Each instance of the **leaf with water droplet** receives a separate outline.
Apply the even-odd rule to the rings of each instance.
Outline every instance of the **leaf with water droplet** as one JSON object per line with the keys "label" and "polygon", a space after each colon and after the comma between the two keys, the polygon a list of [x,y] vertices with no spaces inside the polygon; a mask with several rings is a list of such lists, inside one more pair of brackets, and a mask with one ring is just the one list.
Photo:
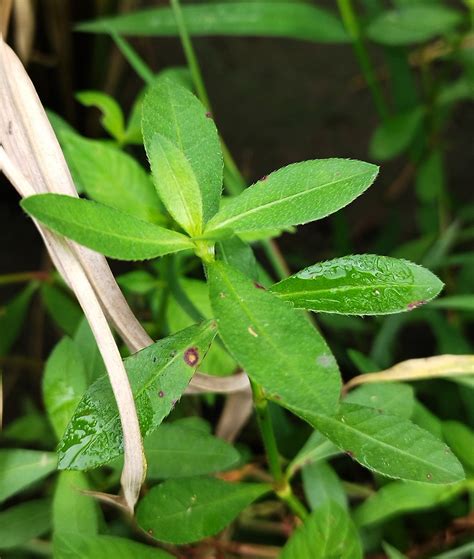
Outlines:
{"label": "leaf with water droplet", "polygon": [[208,267],[208,275],[211,303],[219,325],[219,333],[230,352],[248,374],[251,379],[262,386],[268,398],[298,414],[303,410],[334,413],[338,404],[340,389],[340,376],[336,362],[324,340],[300,310],[296,310],[273,294],[259,287],[236,269],[222,262],[216,262]]}
{"label": "leaf with water droplet", "polygon": [[272,286],[272,291],[286,301],[292,302],[297,307],[319,312],[335,313],[350,315],[382,315],[412,310],[437,296],[444,284],[431,272],[425,268],[405,260],[375,255],[351,255],[313,265]]}
{"label": "leaf with water droplet", "polygon": [[[124,360],[134,396],[142,435],[144,438],[155,429],[170,412],[185,390],[199,364],[206,353],[216,333],[216,325],[214,321],[208,321],[200,325],[192,326],[174,335],[161,340]],[[81,470],[93,468],[108,462],[123,453],[123,439],[120,420],[113,393],[107,376],[103,376],[90,387],[79,404],[58,447],[59,469],[76,469]],[[184,357],[191,347],[197,358],[192,364],[188,364]]]}
{"label": "leaf with water droplet", "polygon": [[398,416],[381,413],[376,409],[353,404],[342,403],[339,412],[333,416],[327,416],[312,414],[304,414],[305,419],[341,449],[351,449],[352,458],[373,471],[389,477],[421,482],[442,484],[453,483],[464,479],[464,472],[460,463],[448,447],[437,438],[408,420]]}
{"label": "leaf with water droplet", "polygon": [[152,488],[140,502],[137,511],[137,520],[140,526],[150,535],[158,540],[170,543],[181,544],[191,543],[216,534],[228,525],[245,507],[258,498],[271,490],[271,486],[266,484],[246,483],[229,483],[218,479],[197,477],[177,480],[170,480]]}

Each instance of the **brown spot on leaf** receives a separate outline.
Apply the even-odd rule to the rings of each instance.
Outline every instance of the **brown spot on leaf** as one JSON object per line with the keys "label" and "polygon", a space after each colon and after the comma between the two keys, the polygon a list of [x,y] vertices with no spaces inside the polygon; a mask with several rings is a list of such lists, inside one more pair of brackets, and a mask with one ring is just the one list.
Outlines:
{"label": "brown spot on leaf", "polygon": [[254,282],[254,286],[259,289],[265,290],[265,287],[259,283],[258,282]]}
{"label": "brown spot on leaf", "polygon": [[211,112],[206,112],[205,115],[207,118],[211,118],[212,120],[213,116]]}
{"label": "brown spot on leaf", "polygon": [[266,181],[268,177],[268,175],[264,175],[260,180],[260,182]]}
{"label": "brown spot on leaf", "polygon": [[199,360],[199,355],[198,351],[196,347],[191,347],[185,351],[184,358],[185,363],[190,366],[196,366]]}
{"label": "brown spot on leaf", "polygon": [[428,301],[422,300],[418,301],[415,301],[408,304],[407,307],[408,310],[413,310],[420,307],[424,305]]}
{"label": "brown spot on leaf", "polygon": [[353,451],[349,450],[344,450],[345,454],[351,458],[354,458],[355,455],[354,455]]}
{"label": "brown spot on leaf", "polygon": [[165,394],[164,393],[161,389],[158,394],[160,398],[163,398]]}

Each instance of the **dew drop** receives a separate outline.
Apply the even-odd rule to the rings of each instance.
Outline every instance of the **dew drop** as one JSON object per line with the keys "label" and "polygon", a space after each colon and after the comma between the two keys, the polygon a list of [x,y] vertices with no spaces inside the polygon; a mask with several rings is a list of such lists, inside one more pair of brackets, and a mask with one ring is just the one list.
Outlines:
{"label": "dew drop", "polygon": [[430,473],[429,472],[426,476],[428,480],[431,480],[432,478],[432,474]]}
{"label": "dew drop", "polygon": [[381,292],[380,294],[380,290],[376,289],[375,291],[374,289],[374,295],[376,296],[380,296]]}
{"label": "dew drop", "polygon": [[185,363],[190,366],[194,366],[198,363],[199,359],[199,355],[198,351],[196,347],[191,347],[185,351],[184,358]]}

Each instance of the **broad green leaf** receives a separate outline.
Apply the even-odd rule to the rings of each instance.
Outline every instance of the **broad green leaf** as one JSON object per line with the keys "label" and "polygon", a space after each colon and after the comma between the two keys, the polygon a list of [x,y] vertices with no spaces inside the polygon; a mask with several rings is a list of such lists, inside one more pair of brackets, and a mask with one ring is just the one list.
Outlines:
{"label": "broad green leaf", "polygon": [[414,139],[423,119],[425,112],[424,107],[419,107],[390,117],[377,128],[372,137],[369,150],[371,156],[378,160],[383,161],[391,159],[400,154],[408,148]]}
{"label": "broad green leaf", "polygon": [[53,544],[56,552],[56,541],[62,537],[72,537],[76,534],[84,534],[93,535],[98,533],[99,529],[99,510],[98,503],[92,496],[84,494],[83,492],[91,489],[86,477],[82,472],[64,471],[59,473],[58,480],[54,494],[53,507],[53,515],[54,535]]}
{"label": "broad green leaf", "polygon": [[[327,43],[344,43],[350,41],[338,17],[330,11],[311,5],[286,1],[272,2],[260,1],[209,3],[183,6],[183,14],[186,26],[190,34],[198,36],[206,35],[259,36],[281,37]],[[87,32],[106,33],[116,32],[120,34],[139,36],[177,36],[179,32],[174,15],[171,9],[164,7],[156,9],[140,11],[130,14],[83,23],[78,26],[79,30]]]}
{"label": "broad green leaf", "polygon": [[340,505],[332,501],[326,501],[322,506],[317,508],[294,533],[281,552],[277,559],[328,559],[333,557],[339,559],[362,559],[362,548],[357,531],[348,514]]}
{"label": "broad green leaf", "polygon": [[56,469],[57,460],[54,453],[40,451],[19,449],[2,449],[0,452],[0,502],[21,491],[37,481],[47,476]]}
{"label": "broad green leaf", "polygon": [[418,197],[422,202],[429,203],[437,200],[442,191],[445,182],[444,173],[444,166],[443,157],[441,149],[435,149],[421,162],[418,168],[416,176],[416,190]]}
{"label": "broad green leaf", "polygon": [[386,554],[388,559],[407,559],[407,557],[397,550],[397,549],[390,545],[385,542],[382,544],[383,550],[384,550]]}
{"label": "broad green leaf", "polygon": [[[196,369],[205,355],[216,332],[216,324],[210,321],[186,329],[174,335],[163,339],[124,360],[134,397],[143,438],[151,433],[170,412],[183,393]],[[89,388],[79,404],[58,447],[59,469],[83,470],[93,468],[108,462],[123,452],[123,441],[120,420],[114,397],[107,376],[102,376]]]}
{"label": "broad green leaf", "polygon": [[463,311],[474,311],[474,294],[460,294],[441,298],[437,301],[431,303],[431,306],[436,308],[452,310]]}
{"label": "broad green leaf", "polygon": [[474,473],[474,455],[473,451],[474,447],[474,433],[468,426],[456,421],[446,421],[442,423],[443,436],[447,443],[463,464],[467,468],[471,474]]}
{"label": "broad green leaf", "polygon": [[59,538],[55,544],[54,559],[167,559],[173,559],[173,556],[162,550],[155,547],[151,547],[131,540],[114,536],[100,535],[69,534]]}
{"label": "broad green leaf", "polygon": [[49,500],[45,499],[28,501],[0,512],[0,550],[10,549],[18,546],[42,535],[50,530],[51,522],[51,505]]}
{"label": "broad green leaf", "polygon": [[81,354],[78,348],[70,338],[65,337],[57,344],[47,360],[42,384],[43,398],[48,416],[58,439],[62,436],[74,412],[89,384],[87,374]]}
{"label": "broad green leaf", "polygon": [[101,122],[105,130],[120,143],[124,141],[125,132],[123,112],[116,100],[112,97],[100,91],[81,91],[76,94],[77,100],[83,105],[87,107],[96,107],[102,112]]}
{"label": "broad green leaf", "polygon": [[305,444],[290,463],[287,469],[288,476],[291,477],[296,473],[296,471],[307,465],[314,464],[337,455],[342,451],[318,431],[314,431]]}
{"label": "broad green leaf", "polygon": [[271,290],[286,301],[293,303],[296,307],[321,312],[361,315],[381,315],[411,310],[429,301],[441,291],[443,283],[427,269],[407,261],[376,255],[353,255],[315,264],[272,286]]}
{"label": "broad green leaf", "polygon": [[21,446],[38,445],[39,440],[41,446],[45,448],[50,448],[56,443],[56,439],[51,429],[51,426],[44,414],[33,407],[28,406],[26,413],[11,422],[1,430],[0,438],[6,440],[15,441],[16,446]]}
{"label": "broad green leaf", "polygon": [[[181,223],[183,208],[179,196],[184,200],[189,212],[202,214],[200,223],[194,223],[195,227],[208,221],[218,210],[222,187],[223,163],[218,134],[212,118],[197,98],[187,89],[174,80],[161,78],[149,90],[144,100],[142,122],[144,143],[154,176],[155,185],[164,204],[179,223],[186,228],[187,222]],[[169,172],[164,172],[166,160],[171,164]],[[159,133],[160,141],[156,140]]]}
{"label": "broad green leaf", "polygon": [[8,352],[15,342],[23,326],[32,296],[35,290],[34,285],[29,285],[17,295],[4,307],[0,309],[0,356],[4,356]]}
{"label": "broad green leaf", "polygon": [[45,283],[41,288],[41,293],[43,302],[48,312],[54,321],[64,333],[71,336],[75,333],[80,322],[83,316],[82,310],[76,302],[62,290],[55,286]]}
{"label": "broad green leaf", "polygon": [[369,357],[358,351],[354,349],[348,349],[347,351],[348,355],[352,362],[355,366],[360,374],[371,373],[380,370],[380,367]]}
{"label": "broad green leaf", "polygon": [[74,337],[74,341],[80,352],[86,371],[88,382],[90,384],[105,372],[105,367],[98,347],[96,341],[89,324],[86,318],[84,317],[79,326]]}
{"label": "broad green leaf", "polygon": [[150,166],[158,194],[172,216],[179,225],[191,236],[197,236],[202,233],[203,223],[203,207],[200,189],[196,176],[190,162],[183,151],[165,136],[155,133],[151,138],[147,138],[146,148]]}
{"label": "broad green leaf", "polygon": [[200,540],[218,533],[234,520],[241,511],[252,502],[271,490],[271,486],[264,484],[238,483],[230,483],[214,478],[189,478],[177,480],[170,480],[152,488],[139,503],[137,511],[137,520],[139,525],[153,537],[160,541],[177,544],[185,544]]}
{"label": "broad green leaf", "polygon": [[463,490],[465,484],[461,483],[446,486],[432,485],[424,483],[418,483],[402,481],[396,481],[382,487],[355,510],[354,519],[358,526],[366,526],[377,523],[384,522],[393,517],[436,507],[457,495]]}
{"label": "broad green leaf", "polygon": [[344,207],[365,191],[373,182],[378,172],[377,166],[359,161],[340,159],[327,159],[325,160],[313,160],[296,163],[275,171],[248,188],[226,204],[208,224],[206,233],[229,229],[237,233],[268,228],[280,228],[307,223],[327,216]]}
{"label": "broad green leaf", "polygon": [[435,484],[453,483],[464,479],[464,470],[449,448],[438,439],[409,421],[398,416],[382,413],[375,409],[354,404],[342,403],[338,413],[333,417],[309,414],[304,417],[317,429],[359,463],[373,471],[389,477]]}
{"label": "broad green leaf", "polygon": [[465,559],[474,553],[474,542],[471,542],[441,554],[435,556],[433,559]]}
{"label": "broad green leaf", "polygon": [[257,261],[250,245],[244,242],[236,236],[223,240],[217,243],[217,254],[218,258],[227,264],[236,268],[244,274],[255,281],[259,281],[259,273]]}
{"label": "broad green leaf", "polygon": [[156,479],[179,478],[209,474],[226,470],[238,463],[240,459],[240,455],[231,445],[220,439],[204,432],[175,423],[177,424],[161,424],[157,430],[148,437],[145,443],[145,451],[148,467],[147,474],[149,478]]}
{"label": "broad green leaf", "polygon": [[459,24],[462,19],[461,13],[450,8],[432,4],[408,5],[396,10],[386,11],[372,21],[366,31],[368,37],[374,41],[384,45],[393,45],[393,46],[414,44],[430,40],[439,35],[450,31]]}
{"label": "broad green leaf", "polygon": [[139,295],[145,295],[158,287],[159,283],[156,277],[155,277],[145,270],[133,270],[121,275],[117,278],[117,282],[122,288],[131,293]]}
{"label": "broad green leaf", "polygon": [[391,383],[371,383],[364,385],[358,387],[349,393],[344,401],[351,404],[357,404],[381,410],[392,415],[399,416],[408,419],[411,417],[414,410],[415,402],[414,390],[410,385],[396,382]]}
{"label": "broad green leaf", "polygon": [[101,141],[86,139],[74,133],[61,133],[61,145],[70,168],[74,169],[74,174],[78,179],[88,197],[98,202],[130,214],[142,220],[156,223],[164,221],[160,202],[150,177],[134,158],[112,146]]}
{"label": "broad green leaf", "polygon": [[92,201],[54,194],[43,194],[25,198],[21,203],[24,210],[52,230],[96,251],[112,258],[127,260],[136,260],[149,259],[194,247],[188,238],[181,234],[138,219],[121,211]]}
{"label": "broad green leaf", "polygon": [[434,436],[439,439],[443,439],[443,429],[441,420],[437,417],[426,407],[419,401],[415,401],[415,404],[413,414],[411,418],[412,421],[423,429],[429,432]]}
{"label": "broad green leaf", "polygon": [[322,461],[305,466],[302,470],[303,487],[305,496],[312,510],[316,509],[332,501],[347,510],[347,497],[341,482],[337,474],[328,463]]}
{"label": "broad green leaf", "polygon": [[219,333],[228,349],[254,382],[262,386],[268,398],[298,414],[304,410],[323,413],[334,413],[339,397],[341,379],[336,362],[324,340],[309,322],[305,316],[247,278],[237,270],[222,262],[216,262],[208,267],[208,279],[212,306],[219,325]]}
{"label": "broad green leaf", "polygon": [[[209,351],[206,355],[200,367],[200,371],[204,373],[218,376],[232,374],[238,367],[236,362],[220,344],[213,343]],[[207,284],[203,281],[184,278],[181,281],[181,287],[197,309],[204,317],[209,319],[213,317]],[[192,325],[195,321],[180,305],[173,296],[170,296],[166,311],[166,319],[172,333]]]}

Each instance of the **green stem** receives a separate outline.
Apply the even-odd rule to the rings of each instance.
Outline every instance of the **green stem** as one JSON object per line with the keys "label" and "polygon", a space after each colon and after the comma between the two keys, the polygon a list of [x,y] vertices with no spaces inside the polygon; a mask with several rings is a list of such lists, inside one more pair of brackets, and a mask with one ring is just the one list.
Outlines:
{"label": "green stem", "polygon": [[283,280],[290,275],[290,271],[286,262],[283,256],[280,251],[278,246],[275,241],[269,239],[265,239],[261,241],[261,245],[275,272],[279,280]]}
{"label": "green stem", "polygon": [[176,261],[176,256],[170,255],[163,258],[166,258],[165,267],[165,273],[168,287],[172,295],[183,310],[196,322],[201,322],[205,319],[201,313],[191,300],[183,289],[180,280],[177,270]]}
{"label": "green stem", "polygon": [[25,272],[9,274],[1,275],[0,278],[0,285],[7,285],[19,283],[26,283],[32,281],[45,281],[43,282],[51,281],[51,276],[48,272],[40,271],[33,272]]}
{"label": "green stem", "polygon": [[154,79],[154,74],[147,64],[142,59],[129,43],[122,37],[116,33],[112,33],[111,36],[122,54],[136,72],[143,80],[146,84],[151,84]]}
{"label": "green stem", "polygon": [[283,472],[274,431],[268,406],[268,402],[261,387],[255,383],[251,381],[253,395],[257,418],[266,454],[270,472],[274,480],[274,488],[275,492],[280,499],[285,502],[290,509],[303,521],[308,516],[308,512],[304,506],[293,493],[291,486]]}
{"label": "green stem", "polygon": [[388,111],[382,91],[368,53],[363,40],[361,29],[358,19],[352,4],[352,0],[337,0],[340,14],[346,29],[352,41],[353,46],[358,62],[367,84],[371,92],[376,109],[381,119],[384,120],[388,117]]}

